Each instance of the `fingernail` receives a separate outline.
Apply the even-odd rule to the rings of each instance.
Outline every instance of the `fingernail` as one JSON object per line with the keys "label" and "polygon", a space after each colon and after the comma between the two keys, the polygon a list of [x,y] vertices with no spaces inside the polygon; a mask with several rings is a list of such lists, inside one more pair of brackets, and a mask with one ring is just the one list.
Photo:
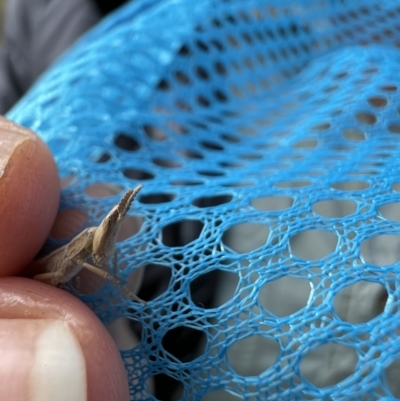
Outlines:
{"label": "fingernail", "polygon": [[0,400],[43,401],[87,401],[87,386],[85,358],[77,338],[67,323],[59,320],[3,319],[0,322]]}
{"label": "fingernail", "polygon": [[30,131],[11,122],[0,116],[0,147],[1,151],[0,156],[0,177],[2,176],[7,165],[12,155],[18,146],[27,139],[34,140],[35,137]]}

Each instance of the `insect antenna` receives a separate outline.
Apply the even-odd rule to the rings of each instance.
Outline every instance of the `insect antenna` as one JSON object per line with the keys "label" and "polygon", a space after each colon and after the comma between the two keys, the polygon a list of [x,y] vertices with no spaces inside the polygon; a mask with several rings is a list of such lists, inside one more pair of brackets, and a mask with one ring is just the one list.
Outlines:
{"label": "insect antenna", "polygon": [[143,185],[139,185],[134,189],[128,190],[120,201],[118,205],[117,211],[118,211],[120,218],[124,217],[129,209],[138,192],[143,188]]}

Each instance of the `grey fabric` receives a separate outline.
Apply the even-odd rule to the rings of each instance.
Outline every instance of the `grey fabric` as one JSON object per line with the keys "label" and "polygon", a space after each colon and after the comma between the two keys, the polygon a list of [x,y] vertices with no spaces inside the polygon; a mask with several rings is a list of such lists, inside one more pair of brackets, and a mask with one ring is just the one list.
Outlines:
{"label": "grey fabric", "polygon": [[30,87],[38,77],[44,71],[67,49],[85,32],[99,21],[101,17],[99,10],[91,0],[8,0],[5,11],[3,45],[0,51],[0,114],[6,113]]}

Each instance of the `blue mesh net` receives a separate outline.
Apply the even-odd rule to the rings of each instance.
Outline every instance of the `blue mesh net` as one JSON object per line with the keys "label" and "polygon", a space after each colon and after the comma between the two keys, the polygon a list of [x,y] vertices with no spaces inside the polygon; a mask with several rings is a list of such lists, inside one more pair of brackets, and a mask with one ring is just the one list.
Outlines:
{"label": "blue mesh net", "polygon": [[[126,299],[109,284],[85,294],[72,285],[70,290],[90,305],[106,325],[123,318],[140,326],[141,340],[137,346],[120,350],[129,374],[132,399],[154,399],[149,379],[162,375],[182,384],[174,399],[197,400],[391,400],[400,397],[399,285],[397,271],[400,258],[400,146],[400,8],[397,1],[305,0],[301,2],[265,0],[136,1],[115,13],[88,34],[44,76],[29,94],[8,114],[10,118],[38,132],[52,148],[64,181],[61,210],[75,208],[88,211],[87,225],[97,225],[126,189],[145,184],[129,215],[127,233],[118,244],[119,275],[127,279],[143,267],[167,279],[167,286],[150,296],[147,308]],[[198,348],[188,358],[173,353],[166,344],[179,327],[199,334]],[[216,285],[214,304],[205,306],[195,288],[201,279],[209,287]]]}

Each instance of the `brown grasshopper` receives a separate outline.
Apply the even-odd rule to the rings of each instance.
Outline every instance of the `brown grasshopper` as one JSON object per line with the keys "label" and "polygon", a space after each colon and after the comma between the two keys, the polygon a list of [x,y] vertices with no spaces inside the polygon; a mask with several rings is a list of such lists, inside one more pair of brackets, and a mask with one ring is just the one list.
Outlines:
{"label": "brown grasshopper", "polygon": [[[75,237],[67,244],[63,246],[35,262],[35,268],[40,268],[44,273],[38,274],[33,277],[36,280],[43,281],[56,286],[68,281],[77,274],[84,268],[100,276],[109,281],[126,295],[132,299],[145,304],[147,303],[126,288],[120,285],[115,277],[98,267],[109,260],[112,255],[116,256],[115,244],[123,220],[137,194],[144,185],[140,185],[134,189],[128,190],[120,201],[107,215],[102,221],[98,227],[88,227]],[[87,262],[89,258],[94,265]]]}

